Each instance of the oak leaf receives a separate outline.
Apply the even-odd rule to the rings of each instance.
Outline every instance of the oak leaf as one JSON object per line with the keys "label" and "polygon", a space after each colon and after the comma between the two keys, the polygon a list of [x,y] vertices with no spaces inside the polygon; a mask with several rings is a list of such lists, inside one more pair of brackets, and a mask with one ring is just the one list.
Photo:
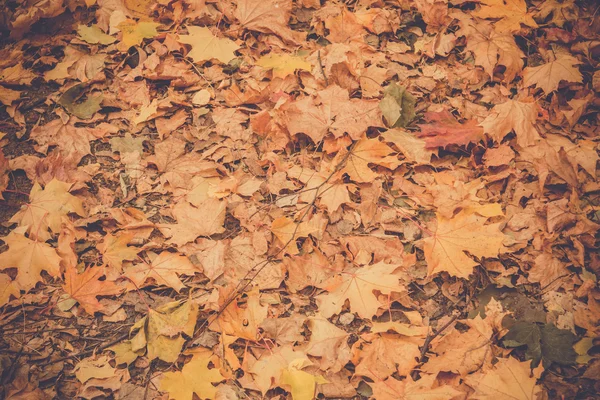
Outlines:
{"label": "oak leaf", "polygon": [[319,143],[328,133],[332,133],[336,138],[341,137],[346,133],[354,140],[360,139],[366,131],[369,126],[382,126],[381,113],[378,106],[378,101],[374,100],[350,99],[348,91],[336,85],[331,85],[325,89],[318,92],[315,97],[305,97],[288,104],[283,107],[286,126],[291,135],[303,133],[309,136],[315,143]]}
{"label": "oak leaf", "polygon": [[484,132],[488,134],[495,140],[500,141],[513,130],[516,134],[517,138],[517,143],[522,147],[532,146],[541,138],[534,124],[537,118],[537,107],[536,103],[530,102],[524,102],[516,100],[507,100],[506,102],[496,105],[491,112],[480,124],[483,128]]}
{"label": "oak leaf", "polygon": [[371,318],[382,305],[374,293],[375,290],[385,294],[393,292],[405,292],[405,286],[399,283],[401,274],[394,272],[402,265],[380,262],[376,264],[350,270],[332,279],[326,288],[329,293],[317,296],[316,300],[322,315],[326,318],[340,312],[346,300],[350,302],[350,310],[362,318]]}
{"label": "oak leaf", "polygon": [[465,145],[478,142],[483,139],[484,135],[482,127],[474,120],[468,120],[463,123],[459,122],[449,111],[445,110],[441,112],[429,112],[425,113],[425,120],[429,122],[428,124],[419,124],[421,131],[417,136],[425,139],[426,149],[430,150],[440,147],[445,147],[452,144],[459,145]]}
{"label": "oak leaf", "polygon": [[526,67],[523,71],[523,82],[526,88],[533,85],[541,89],[547,94],[552,92],[558,89],[560,82],[569,82],[582,83],[583,77],[577,65],[582,63],[578,59],[572,56],[560,54],[555,60],[536,67]]}
{"label": "oak leaf", "polygon": [[2,239],[8,247],[8,250],[0,254],[0,270],[10,268],[18,268],[17,276],[14,282],[21,289],[27,291],[34,287],[37,283],[41,281],[41,272],[45,270],[52,277],[60,277],[60,265],[61,259],[54,248],[43,242],[31,240],[23,235],[13,231],[9,235]]}
{"label": "oak leaf", "polygon": [[179,356],[185,340],[182,335],[192,336],[196,323],[198,311],[198,305],[190,301],[183,303],[176,301],[165,304],[155,310],[149,309],[148,314],[133,325],[130,332],[132,333],[137,330],[137,332],[131,340],[131,348],[133,352],[139,353],[147,349],[146,355],[150,361],[158,358],[169,363],[175,362]]}
{"label": "oak leaf", "polygon": [[494,365],[494,368],[485,372],[481,371],[466,377],[465,382],[476,391],[472,396],[473,399],[487,399],[492,398],[500,400],[508,399],[515,400],[532,400],[537,399],[542,392],[542,388],[536,384],[536,376],[531,376],[529,362],[521,362],[514,358],[510,357],[504,359],[500,359],[498,363]]}
{"label": "oak leaf", "polygon": [[437,214],[437,227],[430,237],[422,239],[423,249],[428,267],[428,277],[445,270],[452,276],[468,278],[478,263],[465,254],[465,250],[477,257],[496,257],[500,250],[504,237],[500,229],[501,223],[484,224],[488,218],[463,211],[449,219]]}
{"label": "oak leaf", "polygon": [[16,222],[21,226],[25,226],[31,238],[45,241],[51,238],[53,234],[60,232],[61,222],[61,218],[69,213],[75,213],[81,216],[86,216],[82,201],[68,192],[72,184],[53,179],[42,189],[40,185],[35,183],[31,189],[29,198],[30,202],[25,206],[11,218],[10,222]]}
{"label": "oak leaf", "polygon": [[158,255],[152,254],[148,256],[152,258],[150,263],[144,262],[134,265],[126,269],[124,276],[128,278],[133,285],[128,286],[128,290],[134,290],[152,284],[147,281],[151,280],[157,285],[164,285],[173,288],[178,292],[185,287],[179,278],[179,275],[193,275],[197,272],[200,272],[189,260],[186,256],[167,251],[163,251]]}
{"label": "oak leaf", "polygon": [[539,27],[530,14],[527,13],[527,5],[524,0],[482,0],[480,9],[476,10],[473,15],[479,18],[488,19],[500,19],[494,25],[495,31],[502,33],[512,33],[521,30],[521,24],[534,28]]}
{"label": "oak leaf", "polygon": [[189,363],[184,365],[181,371],[171,372],[166,372],[162,377],[160,381],[160,390],[168,393],[168,398],[175,400],[189,400],[193,398],[195,393],[200,399],[214,399],[218,389],[213,384],[223,381],[226,378],[221,373],[217,367],[209,368],[209,364],[218,365],[218,360],[209,349],[199,348],[192,351],[193,356]]}
{"label": "oak leaf", "polygon": [[190,35],[179,35],[179,42],[191,45],[192,49],[188,54],[196,63],[200,63],[214,59],[218,60],[225,64],[236,57],[234,53],[240,46],[228,39],[224,38],[219,38],[213,35],[211,31],[206,27],[188,26],[187,29]]}
{"label": "oak leaf", "polygon": [[102,311],[105,307],[97,300],[97,296],[108,296],[120,293],[123,290],[113,282],[106,280],[98,280],[105,275],[105,270],[101,267],[91,267],[86,269],[83,273],[79,274],[73,266],[67,266],[65,274],[65,283],[62,288],[85,309],[85,311],[92,315],[97,311]]}

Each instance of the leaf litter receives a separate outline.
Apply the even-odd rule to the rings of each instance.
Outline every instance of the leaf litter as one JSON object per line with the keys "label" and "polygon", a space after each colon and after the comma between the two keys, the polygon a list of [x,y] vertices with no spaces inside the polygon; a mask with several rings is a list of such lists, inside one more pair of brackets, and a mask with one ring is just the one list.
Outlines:
{"label": "leaf litter", "polygon": [[3,56],[0,62],[0,235],[0,392],[3,398],[285,399],[338,398],[530,399],[595,397],[600,385],[600,294],[598,148],[598,36],[600,17],[594,1],[382,1],[249,0],[212,2],[181,0],[54,0],[46,2],[10,2],[0,23]]}

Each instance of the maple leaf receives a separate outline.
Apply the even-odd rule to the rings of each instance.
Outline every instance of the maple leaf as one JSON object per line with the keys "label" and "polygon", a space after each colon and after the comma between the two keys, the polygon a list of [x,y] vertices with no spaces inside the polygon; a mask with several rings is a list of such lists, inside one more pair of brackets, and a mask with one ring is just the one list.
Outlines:
{"label": "maple leaf", "polygon": [[330,132],[336,137],[341,137],[346,132],[352,139],[357,140],[364,134],[369,126],[382,126],[381,113],[379,109],[377,100],[349,99],[348,91],[336,85],[331,85],[324,90],[317,92],[315,98],[305,97],[284,106],[284,115],[287,128],[291,135],[303,133],[309,136],[317,144]]}
{"label": "maple leaf", "polygon": [[9,235],[2,239],[8,247],[8,250],[0,254],[0,270],[10,268],[17,268],[18,272],[15,281],[19,288],[27,291],[34,287],[36,283],[42,280],[40,275],[43,270],[47,272],[53,277],[60,277],[60,263],[61,259],[56,250],[45,243],[32,240],[20,234],[13,231]]}
{"label": "maple leaf", "polygon": [[213,356],[209,349],[199,348],[192,351],[193,356],[189,363],[184,365],[181,371],[171,372],[164,373],[160,381],[160,390],[168,393],[168,398],[175,400],[189,400],[193,398],[195,393],[201,399],[209,398],[214,399],[218,389],[212,384],[223,381],[226,377],[222,375],[217,367],[209,368],[209,363],[217,364],[217,358]]}
{"label": "maple leaf", "polygon": [[226,208],[227,202],[212,198],[209,198],[202,203],[200,208],[195,207],[186,201],[181,201],[174,206],[172,212],[178,223],[176,224],[163,224],[157,225],[161,232],[169,238],[169,242],[178,245],[183,245],[194,240],[200,236],[209,236],[215,234],[225,232],[224,224],[226,213]]}
{"label": "maple leaf", "polygon": [[273,349],[269,352],[263,353],[263,356],[247,370],[253,376],[256,387],[260,390],[263,395],[270,389],[279,385],[281,380],[283,371],[293,362],[302,365],[310,365],[310,361],[304,353],[300,351],[296,351],[290,344]]}
{"label": "maple leaf", "polygon": [[[9,300],[11,296],[18,298],[20,297],[20,290],[15,282],[13,282],[9,276],[0,272],[0,307],[4,306]],[[0,253],[0,260],[2,260],[2,256]]]}
{"label": "maple leaf", "polygon": [[83,25],[78,25],[77,31],[82,40],[90,44],[101,44],[106,45],[114,43],[116,40],[116,38],[106,34],[96,25],[89,26]]}
{"label": "maple leaf", "polygon": [[65,283],[62,288],[69,294],[71,298],[75,300],[91,315],[98,311],[102,311],[105,307],[97,300],[97,296],[108,296],[121,293],[122,289],[113,282],[106,280],[98,280],[106,274],[104,268],[100,267],[91,267],[86,269],[83,273],[79,274],[74,266],[67,266],[65,274]]}
{"label": "maple leaf", "polygon": [[442,385],[438,386],[435,381],[435,375],[429,375],[421,374],[421,378],[417,381],[413,381],[409,374],[405,380],[400,381],[392,377],[382,380],[376,380],[372,383],[369,383],[373,390],[373,396],[378,400],[406,400],[417,399],[440,400],[450,400],[465,394],[449,385]]}
{"label": "maple leaf", "polygon": [[138,331],[131,340],[131,350],[136,353],[140,353],[143,349],[147,349],[146,357],[150,360],[158,358],[169,363],[175,362],[179,356],[185,340],[182,336],[182,332],[189,336],[193,334],[198,312],[198,305],[190,301],[183,303],[176,301],[165,304],[155,310],[149,309],[148,315],[136,322],[132,327],[130,332]]}
{"label": "maple leaf", "polygon": [[91,151],[89,142],[95,138],[90,129],[75,126],[73,122],[65,122],[61,119],[56,119],[43,126],[37,126],[32,129],[30,137],[37,143],[36,150],[42,153],[47,153],[49,146],[58,146],[59,151],[65,159],[77,163],[86,155],[91,154]]}
{"label": "maple leaf", "polygon": [[379,175],[370,168],[368,164],[377,164],[394,170],[401,162],[394,156],[389,156],[396,152],[386,144],[376,139],[371,139],[363,138],[352,148],[342,172],[347,173],[354,182],[371,182],[376,179]]}
{"label": "maple leaf", "polygon": [[[226,308],[215,322],[211,325],[210,329],[229,335],[253,341],[257,339],[259,325],[267,318],[268,308],[260,304],[260,296],[257,289],[248,293],[248,297],[245,308],[240,307],[235,300],[230,304]],[[228,289],[222,288],[219,292],[219,300],[222,305],[232,293]]]}
{"label": "maple leaf", "polygon": [[121,31],[123,36],[119,48],[122,51],[127,51],[130,47],[140,45],[144,39],[153,38],[159,34],[156,29],[160,24],[152,22],[142,21],[137,22],[133,20],[128,19],[118,24],[118,27]]}
{"label": "maple leaf", "polygon": [[422,239],[423,249],[428,267],[428,276],[444,271],[448,272],[452,276],[467,278],[473,271],[473,267],[479,264],[465,254],[465,250],[476,257],[496,257],[500,250],[504,237],[500,229],[501,223],[484,224],[488,218],[463,211],[449,219],[437,214],[437,228],[430,237]]}
{"label": "maple leaf", "polygon": [[85,383],[91,379],[100,379],[113,377],[115,375],[116,369],[109,364],[110,359],[105,354],[97,357],[89,357],[78,362],[75,368],[75,375],[81,383]]}
{"label": "maple leaf", "polygon": [[271,229],[273,233],[279,240],[282,244],[286,245],[286,252],[293,255],[298,254],[299,251],[295,240],[302,237],[307,237],[310,235],[320,237],[325,228],[326,222],[325,220],[313,217],[310,221],[302,221],[298,223],[286,217],[279,217],[272,222]]}
{"label": "maple leaf", "polygon": [[315,393],[316,385],[328,383],[328,381],[320,375],[313,375],[301,370],[297,367],[302,367],[302,362],[292,362],[290,366],[282,371],[281,384],[291,387],[290,391],[292,395],[292,400],[311,400],[315,398]]}
{"label": "maple leaf", "polygon": [[433,151],[426,149],[426,141],[417,137],[411,132],[401,129],[391,129],[381,134],[386,142],[393,143],[409,161],[427,165],[430,162]]}
{"label": "maple leaf", "polygon": [[548,94],[558,89],[560,82],[574,82],[578,83],[582,82],[583,77],[576,65],[581,64],[578,59],[569,55],[560,54],[555,60],[536,67],[526,67],[523,71],[523,82],[526,88],[534,85]]}
{"label": "maple leaf", "polygon": [[324,318],[318,317],[311,317],[307,324],[311,332],[311,337],[306,349],[306,353],[311,356],[319,358],[319,366],[321,370],[333,372],[338,372],[343,368],[350,359],[351,353],[347,341],[348,333],[334,325]]}
{"label": "maple leaf", "polygon": [[480,9],[475,11],[473,15],[479,18],[488,19],[501,19],[494,24],[495,30],[500,33],[511,33],[519,31],[522,24],[535,28],[539,26],[527,12],[527,6],[524,0],[482,0]]}
{"label": "maple leaf", "polygon": [[260,66],[266,69],[272,69],[274,78],[284,78],[289,75],[293,74],[297,70],[311,71],[311,64],[303,57],[299,55],[293,55],[286,53],[279,54],[269,53],[256,61],[256,65]]}
{"label": "maple leaf", "polygon": [[332,279],[326,289],[329,293],[317,296],[316,300],[322,315],[327,318],[340,312],[346,300],[349,300],[351,311],[356,313],[360,318],[370,318],[376,313],[378,308],[382,305],[373,291],[377,290],[385,294],[393,292],[405,292],[405,287],[399,283],[401,274],[393,273],[402,265],[380,262],[376,264],[350,270]]}
{"label": "maple leaf", "polygon": [[497,65],[505,66],[504,81],[511,82],[522,69],[524,64],[523,59],[525,56],[516,43],[513,35],[505,33],[496,32],[490,24],[481,23],[477,24],[471,20],[463,24],[459,33],[466,36],[467,42],[466,51],[470,51],[475,56],[475,64],[481,66],[488,75],[493,78],[495,69]]}
{"label": "maple leaf", "polygon": [[292,9],[292,0],[240,0],[236,2],[237,6],[234,16],[240,21],[241,25],[247,29],[265,33],[272,33],[278,35],[283,39],[292,43],[297,43],[300,39],[301,35],[291,30],[288,26],[288,21],[290,17]]}
{"label": "maple leaf", "polygon": [[483,129],[478,125],[477,121],[472,120],[468,120],[464,123],[459,123],[453,115],[446,110],[439,112],[426,112],[424,118],[431,123],[418,125],[422,131],[416,135],[420,138],[425,138],[426,149],[435,149],[438,147],[445,147],[452,144],[461,145],[465,145],[478,142],[483,139]]}
{"label": "maple leaf", "polygon": [[72,212],[84,217],[86,214],[80,199],[72,195],[68,192],[72,184],[54,179],[43,188],[37,183],[34,184],[30,192],[30,202],[26,205],[10,219],[10,223],[19,223],[19,226],[24,226],[32,239],[36,238],[40,240],[45,241],[51,238],[51,233],[55,234],[60,231],[61,222],[61,218]]}
{"label": "maple leaf", "polygon": [[193,275],[197,272],[200,272],[189,260],[186,256],[167,251],[163,251],[152,259],[151,263],[143,262],[132,266],[126,269],[124,276],[130,279],[133,284],[128,286],[129,291],[138,288],[153,284],[147,281],[152,279],[156,285],[164,285],[173,288],[178,292],[185,287],[178,276],[181,275]]}
{"label": "maple leaf", "polygon": [[480,124],[483,128],[484,132],[488,134],[495,140],[500,141],[509,133],[514,130],[517,136],[517,142],[520,146],[525,147],[534,145],[541,138],[534,124],[537,118],[537,105],[532,102],[523,102],[516,100],[509,100],[501,104],[496,105],[491,112]]}
{"label": "maple leaf", "polygon": [[234,42],[225,38],[219,38],[213,35],[211,31],[206,27],[188,26],[187,29],[190,35],[179,35],[179,42],[191,45],[192,49],[188,54],[195,62],[200,63],[214,59],[218,60],[226,64],[237,56],[233,53],[240,47]]}
{"label": "maple leaf", "polygon": [[536,385],[536,376],[530,376],[530,371],[529,362],[521,362],[512,357],[500,359],[493,369],[485,372],[481,371],[466,377],[465,382],[476,391],[471,398],[478,399],[485,399],[489,398],[506,399],[531,400],[537,399],[538,395],[542,393],[542,388]]}
{"label": "maple leaf", "polygon": [[552,17],[549,23],[553,23],[557,26],[562,28],[566,22],[572,21],[576,21],[579,15],[579,9],[574,0],[547,0],[537,6],[538,11],[537,12],[536,17],[540,18],[543,20],[547,18],[552,13]]}
{"label": "maple leaf", "polygon": [[368,377],[372,379],[384,379],[397,372],[401,376],[407,376],[417,364],[420,353],[419,346],[424,342],[425,338],[413,337],[409,337],[395,334],[383,333],[381,334],[368,334],[364,336],[366,342],[359,351],[357,346],[353,349],[354,355],[352,361],[356,366],[355,374]]}
{"label": "maple leaf", "polygon": [[127,244],[136,236],[131,232],[127,232],[115,237],[109,233],[105,236],[102,242],[97,247],[102,255],[103,262],[108,266],[109,271],[108,275],[114,275],[114,279],[122,272],[123,266],[123,261],[128,260],[136,260],[139,250],[134,247],[128,247]]}

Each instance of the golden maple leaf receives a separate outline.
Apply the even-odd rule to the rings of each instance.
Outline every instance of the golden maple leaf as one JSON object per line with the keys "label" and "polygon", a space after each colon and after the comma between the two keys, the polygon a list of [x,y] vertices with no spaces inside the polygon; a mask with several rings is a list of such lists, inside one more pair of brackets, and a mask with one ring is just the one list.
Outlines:
{"label": "golden maple leaf", "polygon": [[10,222],[18,222],[20,226],[26,226],[30,238],[45,241],[51,238],[51,233],[55,234],[60,231],[61,223],[61,218],[69,213],[75,213],[81,216],[85,216],[86,214],[81,200],[68,192],[72,184],[53,179],[42,189],[40,185],[36,183],[33,186],[30,193],[30,202],[22,207],[23,208],[11,218]]}
{"label": "golden maple leaf", "polygon": [[[206,398],[211,399],[215,398],[217,389],[213,384],[221,381],[225,379],[216,365],[218,365],[218,358],[214,356],[210,350],[201,347],[192,351],[193,356],[189,363],[184,365],[181,371],[167,372],[163,375],[160,381],[160,390],[168,393],[169,399],[178,400],[188,400],[193,398],[195,393],[201,400]],[[208,368],[211,362],[214,366],[213,368]]]}
{"label": "golden maple leaf", "polygon": [[577,65],[581,63],[578,59],[569,55],[561,55],[554,60],[536,67],[526,67],[523,71],[523,82],[526,87],[535,85],[536,87],[541,89],[547,94],[557,90],[560,82],[574,82],[578,83],[582,82],[583,77]]}
{"label": "golden maple leaf", "polygon": [[181,275],[193,275],[197,272],[200,272],[189,260],[186,256],[166,251],[162,251],[159,255],[151,254],[152,260],[150,263],[144,262],[134,265],[126,269],[124,276],[130,279],[129,291],[149,285],[148,281],[151,280],[158,285],[164,285],[173,288],[178,292],[185,287],[178,276]]}
{"label": "golden maple leaf", "polygon": [[488,134],[495,140],[500,141],[513,130],[516,134],[518,144],[523,147],[531,146],[536,144],[540,138],[540,136],[534,124],[537,118],[537,105],[533,102],[524,102],[516,100],[507,100],[506,102],[496,105],[491,111],[491,113],[479,124],[484,128],[484,132]]}
{"label": "golden maple leaf", "polygon": [[504,237],[500,229],[501,222],[485,225],[487,218],[473,213],[462,211],[449,219],[437,214],[437,228],[430,237],[422,239],[423,249],[428,267],[428,277],[445,270],[452,276],[468,278],[478,263],[465,254],[465,250],[476,257],[496,257],[500,250]]}
{"label": "golden maple leaf", "polygon": [[330,292],[316,297],[320,312],[324,317],[328,318],[335,314],[340,312],[346,300],[349,300],[351,311],[357,314],[362,318],[370,318],[376,313],[378,308],[382,305],[373,291],[377,290],[385,294],[389,294],[392,292],[402,292],[406,290],[403,284],[399,284],[400,274],[394,272],[401,266],[397,264],[387,264],[383,262],[355,269],[351,271],[347,271],[331,280],[331,281],[326,289]]}
{"label": "golden maple leaf", "polygon": [[91,267],[86,269],[83,273],[79,274],[74,266],[67,266],[65,274],[65,282],[63,289],[86,310],[85,311],[92,315],[97,311],[103,310],[104,306],[97,300],[97,296],[108,296],[120,293],[123,289],[113,282],[106,280],[98,280],[105,275],[105,270],[101,267]]}
{"label": "golden maple leaf", "polygon": [[475,11],[473,15],[479,18],[488,19],[501,19],[494,24],[495,30],[499,33],[512,33],[521,30],[521,24],[536,28],[538,25],[531,16],[527,12],[527,6],[524,0],[482,0],[480,9]]}
{"label": "golden maple leaf", "polygon": [[179,35],[179,42],[191,45],[192,49],[188,54],[195,62],[200,63],[214,59],[218,60],[225,64],[237,56],[233,53],[240,47],[234,42],[225,38],[219,38],[213,35],[211,31],[206,27],[188,26],[187,29],[190,35]]}
{"label": "golden maple leaf", "polygon": [[60,265],[61,259],[54,248],[43,242],[32,240],[19,233],[12,232],[3,239],[9,249],[0,255],[0,270],[10,268],[18,268],[17,276],[14,282],[23,290],[28,291],[41,281],[41,272],[45,271],[53,277],[60,277]]}

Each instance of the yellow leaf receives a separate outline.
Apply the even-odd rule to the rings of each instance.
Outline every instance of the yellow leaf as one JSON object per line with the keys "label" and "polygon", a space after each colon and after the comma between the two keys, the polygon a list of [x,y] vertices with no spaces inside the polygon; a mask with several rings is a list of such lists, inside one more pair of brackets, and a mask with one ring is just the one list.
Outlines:
{"label": "yellow leaf", "polygon": [[294,350],[292,345],[285,345],[273,349],[269,352],[265,352],[261,358],[247,371],[253,376],[256,387],[261,391],[263,395],[270,389],[277,386],[281,383],[282,372],[293,362],[302,365],[310,365],[310,361],[303,352]]}
{"label": "yellow leaf", "polygon": [[479,4],[482,4],[481,8],[472,13],[475,17],[486,19],[501,19],[494,24],[495,30],[500,33],[511,33],[519,31],[522,24],[535,28],[539,26],[527,12],[527,6],[524,0],[481,0]]}
{"label": "yellow leaf", "polygon": [[488,134],[495,140],[500,141],[513,130],[516,133],[518,146],[525,147],[533,145],[541,138],[534,124],[537,118],[537,105],[533,102],[523,102],[516,100],[509,100],[505,102],[497,105],[491,110],[491,113],[479,124],[484,128],[484,132]]}
{"label": "yellow leaf", "polygon": [[143,22],[145,21],[137,22],[129,19],[120,23],[118,27],[121,31],[123,36],[119,46],[120,50],[125,51],[133,46],[140,45],[144,39],[153,38],[158,35],[157,28],[160,24],[152,22]]}
{"label": "yellow leaf", "polygon": [[[0,274],[0,307],[6,304],[9,300],[11,295],[16,298],[20,298],[20,291],[16,283],[12,281],[8,275],[4,274]],[[2,257],[0,254],[0,258]]]}
{"label": "yellow leaf", "polygon": [[116,38],[106,34],[96,25],[89,26],[83,25],[79,25],[77,30],[79,35],[81,39],[88,43],[93,44],[100,44],[107,45],[115,42]]}
{"label": "yellow leaf", "polygon": [[223,63],[227,63],[236,57],[233,53],[240,47],[234,42],[225,38],[219,38],[213,35],[209,29],[205,27],[187,26],[189,35],[179,35],[179,42],[191,45],[192,49],[188,54],[195,62],[199,63],[213,59],[217,59]]}
{"label": "yellow leaf", "polygon": [[485,371],[480,371],[474,374],[467,376],[465,380],[468,385],[475,389],[475,393],[469,398],[476,399],[519,400],[532,400],[537,399],[542,392],[542,388],[535,384],[537,380],[535,376],[530,376],[530,361],[521,362],[511,357],[506,359],[500,359],[493,369]]}
{"label": "yellow leaf", "polygon": [[75,213],[81,216],[85,216],[86,214],[81,200],[69,193],[72,184],[54,179],[43,188],[37,183],[34,184],[30,193],[30,203],[22,207],[22,209],[11,218],[10,222],[18,222],[19,226],[26,226],[30,238],[45,241],[51,238],[48,228],[53,233],[59,233],[61,225],[61,218],[69,213]]}
{"label": "yellow leaf", "polygon": [[282,384],[291,386],[291,391],[293,400],[311,400],[315,398],[315,393],[316,385],[328,383],[328,381],[320,375],[313,375],[293,367],[291,367],[284,370],[283,369],[281,381]]}
{"label": "yellow leaf", "polygon": [[151,360],[158,358],[166,362],[175,362],[180,354],[183,345],[185,341],[181,334],[184,333],[190,337],[193,333],[198,312],[198,305],[189,301],[182,304],[179,302],[171,302],[164,305],[155,310],[149,310],[148,315],[135,323],[131,331],[139,330],[131,340],[132,351],[139,352],[147,347],[147,352],[146,356]]}
{"label": "yellow leaf", "polygon": [[220,372],[218,368],[208,369],[208,363],[216,363],[211,351],[206,349],[201,348],[194,351],[194,355],[191,361],[183,366],[181,371],[165,373],[160,382],[160,390],[169,393],[169,399],[176,400],[191,400],[195,394],[202,399],[212,399],[216,396],[217,389],[213,384],[226,379]]}
{"label": "yellow leaf", "polygon": [[555,60],[536,67],[526,67],[523,71],[523,82],[526,87],[535,85],[536,87],[541,89],[547,94],[557,90],[561,81],[578,83],[582,82],[583,77],[576,65],[581,63],[577,58],[567,55],[561,55]]}
{"label": "yellow leaf", "polygon": [[473,271],[473,267],[479,264],[465,254],[465,250],[476,257],[497,257],[505,236],[500,230],[501,223],[496,223],[484,225],[488,218],[463,211],[449,219],[437,214],[437,228],[430,237],[422,239],[424,252],[428,267],[428,277],[445,270],[452,276],[467,278]]}
{"label": "yellow leaf", "polygon": [[270,54],[263,56],[257,60],[256,65],[260,66],[267,69],[272,69],[274,78],[278,77],[283,78],[294,73],[297,70],[311,71],[311,64],[304,59],[306,58],[296,55],[292,55],[287,53],[277,54],[270,53]]}
{"label": "yellow leaf", "polygon": [[402,265],[394,264],[387,264],[382,261],[376,264],[355,269],[344,273],[333,279],[329,287],[325,287],[330,293],[317,296],[316,300],[322,315],[327,318],[341,311],[346,299],[349,300],[351,311],[356,313],[362,318],[371,318],[377,311],[381,304],[373,291],[377,290],[383,293],[388,294],[392,292],[402,292],[406,290],[404,286],[399,283],[399,275],[393,272]]}
{"label": "yellow leaf", "polygon": [[13,232],[3,239],[9,249],[0,255],[0,270],[10,268],[17,268],[18,272],[15,280],[15,284],[22,289],[27,291],[34,287],[36,283],[42,280],[40,274],[44,270],[54,277],[60,276],[60,263],[61,259],[54,248],[45,243],[31,240],[20,234]]}
{"label": "yellow leaf", "polygon": [[78,380],[82,383],[84,383],[93,378],[98,379],[109,378],[115,375],[115,368],[110,366],[108,356],[103,355],[95,359],[95,357],[89,357],[82,360],[78,363],[75,369],[75,374]]}
{"label": "yellow leaf", "polygon": [[401,163],[395,156],[389,156],[395,151],[390,147],[377,139],[371,139],[363,138],[355,145],[342,171],[348,174],[353,181],[361,183],[367,182],[371,182],[380,175],[373,171],[368,164],[375,164],[394,169]]}

